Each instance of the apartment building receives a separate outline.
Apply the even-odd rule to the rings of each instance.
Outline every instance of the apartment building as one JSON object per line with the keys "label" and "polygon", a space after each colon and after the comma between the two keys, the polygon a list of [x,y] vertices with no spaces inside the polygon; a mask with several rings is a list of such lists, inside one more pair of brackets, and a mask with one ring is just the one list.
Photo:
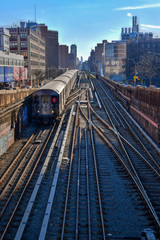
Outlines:
{"label": "apartment building", "polygon": [[0,88],[6,87],[7,85],[14,86],[16,85],[21,86],[25,84],[25,80],[27,79],[27,70],[24,66],[24,58],[22,55],[10,53],[9,46],[9,36],[10,38],[9,30],[8,30],[4,28],[0,28]]}
{"label": "apartment building", "polygon": [[123,65],[125,64],[127,52],[127,45],[126,41],[112,41],[111,43],[107,42],[106,44],[105,42],[105,50],[104,54],[105,62],[105,75],[110,79],[119,81],[125,78],[124,73]]}
{"label": "apartment building", "polygon": [[39,27],[37,25],[27,26],[27,24],[23,22],[24,23],[20,22],[20,27],[14,27],[8,28],[10,35],[10,52],[17,54],[23,55],[24,56],[25,66],[28,70],[28,80],[25,85],[34,86],[36,77],[35,75],[36,71],[40,71],[45,72],[45,39],[41,36],[41,32]]}

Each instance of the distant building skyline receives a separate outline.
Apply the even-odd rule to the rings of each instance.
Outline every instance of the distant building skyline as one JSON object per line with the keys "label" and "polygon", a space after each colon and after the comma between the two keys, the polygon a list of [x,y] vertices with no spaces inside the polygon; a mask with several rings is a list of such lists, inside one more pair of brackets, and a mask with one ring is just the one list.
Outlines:
{"label": "distant building skyline", "polygon": [[27,1],[27,6],[24,1],[16,0],[13,8],[13,1],[8,0],[6,1],[1,1],[0,16],[0,22],[3,27],[9,26],[14,23],[15,25],[20,21],[26,21],[30,19],[37,22],[46,24],[50,30],[54,30],[59,32],[59,43],[62,44],[64,43],[69,46],[74,42],[78,47],[77,55],[80,59],[82,55],[84,60],[87,60],[90,54],[90,49],[103,39],[107,39],[109,41],[116,40],[120,40],[121,30],[122,26],[127,27],[132,25],[132,16],[138,16],[139,22],[139,32],[145,31],[146,32],[152,32],[156,36],[160,36],[159,11],[160,7],[159,0],[149,1],[145,5],[145,2],[141,0],[137,0],[130,2],[127,0],[121,1],[117,0],[109,2],[105,0],[90,0],[82,1],[78,0],[76,1],[70,0],[69,2],[64,0],[59,1],[53,0],[52,1],[46,0],[45,2],[41,0],[37,1],[36,14],[36,21],[35,18],[34,2],[30,0]]}

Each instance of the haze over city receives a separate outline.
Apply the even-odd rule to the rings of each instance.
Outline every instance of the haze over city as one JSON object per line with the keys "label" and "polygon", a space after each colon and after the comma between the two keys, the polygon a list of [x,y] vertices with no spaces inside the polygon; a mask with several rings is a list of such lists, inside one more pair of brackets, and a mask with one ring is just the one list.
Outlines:
{"label": "haze over city", "polygon": [[[159,21],[159,15],[160,1],[145,0],[135,0],[133,3],[127,0],[121,1],[116,0],[112,1],[101,0],[99,1],[93,0],[79,1],[81,0],[75,1],[71,0],[67,1],[63,0],[57,1],[46,0],[45,2],[41,0],[34,2],[30,0],[27,3],[19,0],[13,2],[10,0],[1,2],[0,15],[0,26],[5,27],[9,27],[14,25],[18,26],[20,21],[35,21],[36,18],[37,23],[45,23],[51,30],[55,30],[59,32],[59,43],[70,45],[74,43],[77,45],[78,55],[79,59],[82,55],[84,60],[87,60],[91,50],[94,49],[95,45],[105,39],[109,41],[116,40],[120,40],[121,27],[131,27],[132,20],[132,16],[137,15],[140,26],[140,31],[149,32],[153,32],[154,37],[159,36],[158,32],[160,28]],[[35,12],[35,5],[36,7],[36,15]]]}

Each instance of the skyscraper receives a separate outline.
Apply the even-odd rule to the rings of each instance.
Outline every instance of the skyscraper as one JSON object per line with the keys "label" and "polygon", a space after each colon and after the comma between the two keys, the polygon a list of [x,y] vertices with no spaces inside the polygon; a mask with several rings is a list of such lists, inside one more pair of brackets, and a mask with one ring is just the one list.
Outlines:
{"label": "skyscraper", "polygon": [[74,44],[72,44],[71,47],[71,52],[74,56],[75,61],[77,58],[77,46]]}
{"label": "skyscraper", "polygon": [[68,68],[68,60],[69,56],[68,51],[68,46],[66,45],[59,45],[59,67],[62,68]]}
{"label": "skyscraper", "polygon": [[38,24],[39,28],[40,26],[41,33],[45,40],[46,44],[46,70],[53,67],[57,67],[58,69],[59,61],[59,50],[58,35],[58,31],[48,30],[48,27],[44,24]]}

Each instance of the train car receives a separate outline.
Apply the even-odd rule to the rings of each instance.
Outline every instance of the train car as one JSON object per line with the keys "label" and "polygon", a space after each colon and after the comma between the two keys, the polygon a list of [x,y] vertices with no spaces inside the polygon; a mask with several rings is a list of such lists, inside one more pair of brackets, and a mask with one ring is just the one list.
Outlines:
{"label": "train car", "polygon": [[52,81],[42,87],[32,95],[32,116],[36,121],[37,122],[45,124],[49,124],[55,121],[55,120],[63,111],[65,107],[65,103],[70,93],[77,78],[78,72],[78,70],[70,70],[56,78]]}

